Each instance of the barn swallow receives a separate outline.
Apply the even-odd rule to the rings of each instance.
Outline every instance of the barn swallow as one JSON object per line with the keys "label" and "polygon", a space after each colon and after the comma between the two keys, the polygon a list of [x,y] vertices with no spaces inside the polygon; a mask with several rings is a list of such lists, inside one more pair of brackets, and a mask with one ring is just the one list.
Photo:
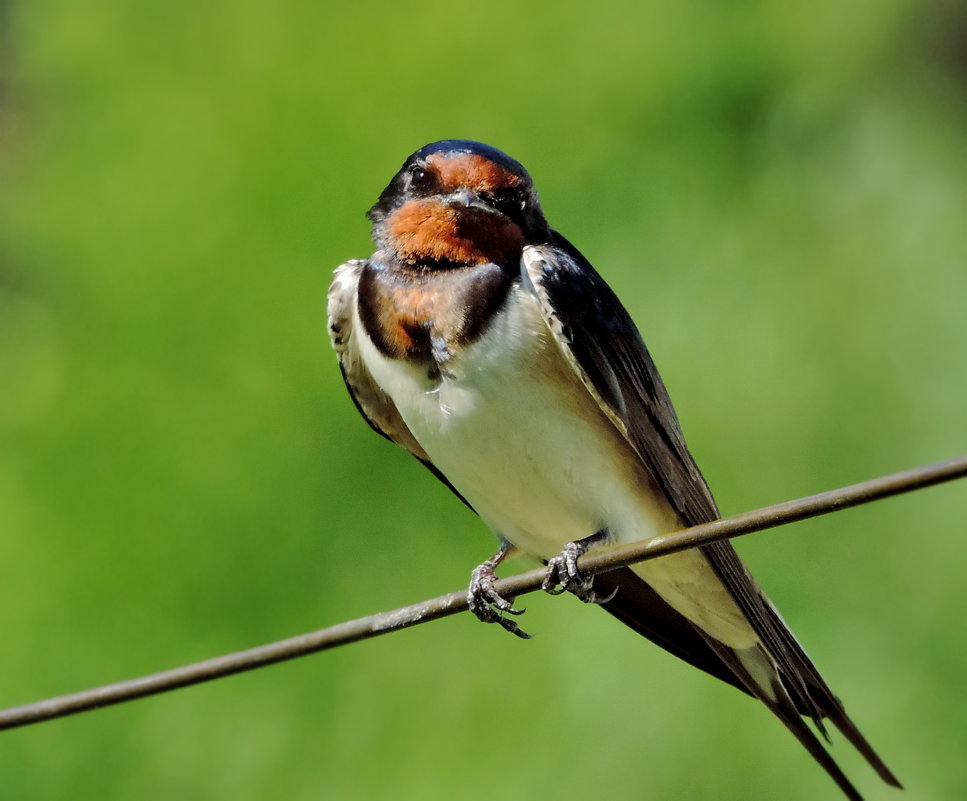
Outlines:
{"label": "barn swallow", "polygon": [[861,734],[727,540],[589,578],[578,571],[577,558],[589,548],[633,542],[719,518],[717,506],[686,445],[667,391],[633,321],[611,289],[576,248],[547,224],[531,179],[524,167],[497,149],[474,141],[446,140],[427,145],[410,156],[370,210],[376,253],[338,267],[328,297],[329,330],[345,383],[358,410],[375,431],[411,452],[496,532],[501,548],[472,572],[468,602],[477,616],[523,636],[512,603],[494,592],[495,568],[514,549],[536,556],[550,565],[547,591],[569,590],[601,607],[672,654],[761,700],[791,731],[851,800],[861,797],[803,718],[808,718],[828,741],[824,719],[836,726],[889,785],[901,785]]}

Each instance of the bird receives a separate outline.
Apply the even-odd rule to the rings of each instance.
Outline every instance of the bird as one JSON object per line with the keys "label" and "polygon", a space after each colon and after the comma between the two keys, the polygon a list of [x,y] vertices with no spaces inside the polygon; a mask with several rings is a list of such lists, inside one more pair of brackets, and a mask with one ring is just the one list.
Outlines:
{"label": "bird", "polygon": [[430,143],[410,155],[368,212],[376,251],[367,259],[353,259],[336,268],[328,296],[328,331],[351,399],[371,428],[415,456],[497,535],[499,550],[472,570],[467,602],[476,616],[524,638],[516,607],[494,590],[497,566],[510,554],[529,553],[549,565],[544,589],[552,593],[568,591],[600,607],[675,656],[760,700],[793,734],[850,800],[862,797],[817,736],[829,741],[826,721],[837,728],[887,784],[902,785],[869,744],[728,541],[713,543],[590,577],[579,571],[578,558],[590,549],[632,542],[719,519],[716,503],[686,444],[671,400],[640,333],[618,297],[577,248],[548,224],[529,172],[499,149],[475,141],[451,139]]}

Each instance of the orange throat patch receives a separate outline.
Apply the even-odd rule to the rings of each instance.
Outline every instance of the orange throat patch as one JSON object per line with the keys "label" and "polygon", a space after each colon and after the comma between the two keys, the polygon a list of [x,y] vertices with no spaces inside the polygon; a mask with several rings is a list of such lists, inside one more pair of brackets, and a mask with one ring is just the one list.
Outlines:
{"label": "orange throat patch", "polygon": [[523,233],[519,226],[504,216],[476,209],[444,204],[434,199],[408,201],[388,219],[387,228],[390,238],[389,245],[399,258],[407,263],[438,262],[468,265],[492,262],[499,264],[519,259],[525,241]]}

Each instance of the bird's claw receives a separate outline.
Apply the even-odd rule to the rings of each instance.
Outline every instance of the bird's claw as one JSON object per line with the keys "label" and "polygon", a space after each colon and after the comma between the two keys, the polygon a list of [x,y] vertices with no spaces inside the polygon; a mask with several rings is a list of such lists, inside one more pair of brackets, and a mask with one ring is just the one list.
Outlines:
{"label": "bird's claw", "polygon": [[591,546],[599,542],[598,534],[584,540],[567,543],[559,554],[548,561],[548,571],[542,583],[542,589],[553,596],[569,591],[586,603],[603,604],[613,600],[617,589],[605,596],[598,595],[593,588],[593,577],[580,571],[577,564],[578,558],[587,552]]}
{"label": "bird's claw", "polygon": [[511,602],[497,593],[493,586],[496,579],[494,562],[489,560],[472,571],[468,595],[468,605],[471,611],[481,622],[496,623],[506,630],[524,639],[528,639],[532,636],[522,630],[516,622],[506,617],[505,614],[520,615],[526,610],[515,608]]}

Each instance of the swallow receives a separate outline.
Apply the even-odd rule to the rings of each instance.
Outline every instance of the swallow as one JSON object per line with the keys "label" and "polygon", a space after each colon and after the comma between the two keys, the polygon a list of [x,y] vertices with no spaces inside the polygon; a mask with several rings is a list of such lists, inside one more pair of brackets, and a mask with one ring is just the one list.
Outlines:
{"label": "swallow", "polygon": [[616,295],[579,251],[546,221],[530,175],[521,164],[495,148],[473,141],[443,140],[412,153],[369,211],[376,250],[371,257],[338,266],[328,296],[329,332],[349,394],[365,420],[377,433],[408,450],[496,532],[500,550],[472,571],[467,600],[477,617],[527,637],[513,618],[521,612],[494,591],[495,569],[515,550],[535,556],[550,565],[545,590],[571,593],[596,604],[673,655],[759,699],[792,733],[850,799],[862,799],[805,719],[828,741],[826,720],[836,727],[889,785],[901,785],[863,736],[728,541],[683,551],[589,578],[578,571],[577,560],[588,548],[628,543],[718,519],[717,505],[685,442],[670,398],[637,328]]}

